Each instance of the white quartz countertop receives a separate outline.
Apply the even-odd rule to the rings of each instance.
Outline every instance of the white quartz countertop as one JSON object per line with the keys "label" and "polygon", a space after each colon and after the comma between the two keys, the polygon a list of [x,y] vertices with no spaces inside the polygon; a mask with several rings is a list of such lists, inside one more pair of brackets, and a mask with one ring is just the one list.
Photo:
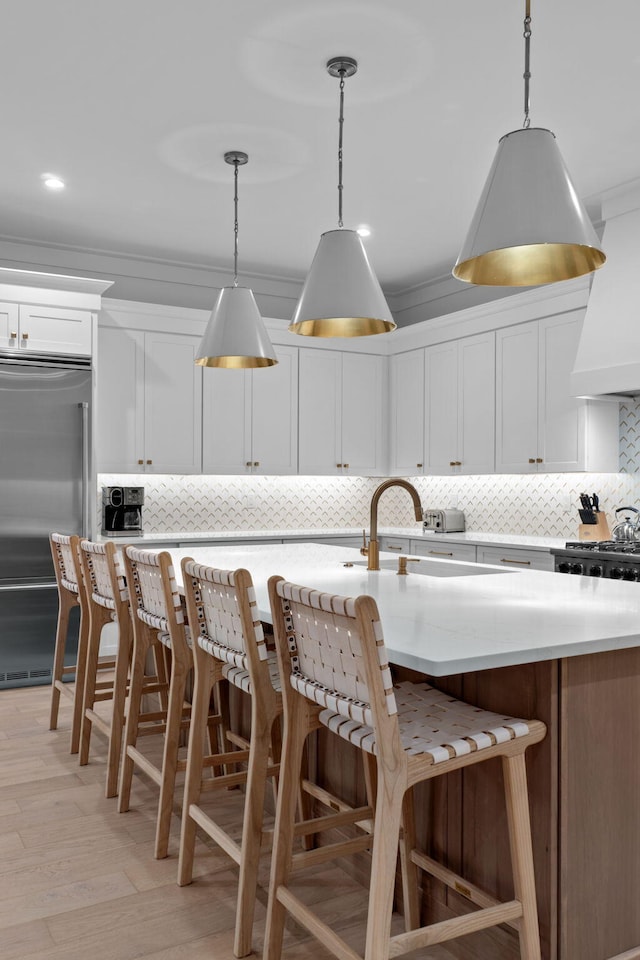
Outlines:
{"label": "white quartz countertop", "polygon": [[171,551],[180,581],[180,559],[189,555],[208,565],[229,569],[246,567],[253,576],[261,619],[271,621],[266,581],[274,573],[314,589],[351,596],[370,594],[377,600],[391,661],[435,677],[517,664],[548,660],[637,646],[640,641],[640,588],[638,584],[598,578],[565,576],[549,572],[505,569],[501,567],[423,558],[419,564],[411,564],[408,577],[397,576],[397,556],[381,553],[381,571],[367,572],[366,562],[355,548],[303,543],[178,548]]}
{"label": "white quartz countertop", "polygon": [[[345,536],[362,537],[362,527],[325,529],[321,528],[275,530],[258,530],[254,529],[225,531],[189,531],[145,533],[143,536],[129,539],[142,545],[156,543],[182,543],[204,541],[255,540],[300,539],[328,538]],[[515,546],[545,550],[564,547],[567,538],[544,537],[515,534],[502,534],[479,531],[469,531],[461,533],[441,534],[432,532],[424,533],[418,524],[410,527],[395,527],[381,526],[378,531],[379,535],[408,537],[418,539],[426,539],[438,542],[454,542],[480,545]],[[115,538],[101,537],[95,538],[102,541]],[[115,539],[121,539],[127,542],[127,537]]]}

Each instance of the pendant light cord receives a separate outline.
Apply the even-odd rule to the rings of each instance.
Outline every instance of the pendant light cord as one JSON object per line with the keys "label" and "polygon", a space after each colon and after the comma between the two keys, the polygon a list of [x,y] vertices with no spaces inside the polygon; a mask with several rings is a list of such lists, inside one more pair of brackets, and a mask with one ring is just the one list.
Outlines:
{"label": "pendant light cord", "polygon": [[237,288],[238,282],[238,174],[239,162],[237,159],[233,162],[234,168],[234,277],[233,286]]}
{"label": "pendant light cord", "polygon": [[525,9],[524,29],[525,51],[524,86],[524,117],[523,128],[527,129],[530,125],[530,96],[529,87],[531,75],[530,68],[530,47],[531,29],[530,0],[526,0]]}
{"label": "pendant light cord", "polygon": [[343,135],[344,113],[344,103],[345,71],[340,72],[339,127],[338,150],[338,224],[339,228],[343,227],[343,161]]}

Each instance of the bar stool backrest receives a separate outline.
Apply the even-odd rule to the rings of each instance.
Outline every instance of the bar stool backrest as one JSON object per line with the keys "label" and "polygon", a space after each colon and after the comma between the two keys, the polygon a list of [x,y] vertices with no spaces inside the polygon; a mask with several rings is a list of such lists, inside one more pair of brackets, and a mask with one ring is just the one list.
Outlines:
{"label": "bar stool backrest", "polygon": [[83,539],[80,543],[81,556],[84,566],[88,595],[91,602],[120,614],[122,605],[128,608],[128,594],[122,562],[114,544],[110,542],[104,543],[98,543]]}
{"label": "bar stool backrest", "polygon": [[268,653],[261,621],[258,616],[255,592],[249,572],[243,569],[228,571],[209,567],[186,558],[182,565],[185,589],[188,602],[191,594],[196,620],[190,614],[190,625],[195,640],[214,657],[251,674],[259,661],[267,661]]}
{"label": "bar stool backrest", "polygon": [[389,750],[397,749],[399,744],[396,703],[387,653],[376,603],[370,596],[351,598],[324,593],[287,582],[279,578],[271,578],[270,585],[272,608],[277,599],[273,613],[284,693],[288,686],[322,708],[354,721],[354,726],[363,724],[375,730],[376,753],[386,744]]}
{"label": "bar stool backrest", "polygon": [[80,564],[79,539],[78,535],[66,535],[54,532],[49,535],[56,578],[59,588],[64,589],[76,595],[80,595],[83,581]]}
{"label": "bar stool backrest", "polygon": [[178,645],[186,651],[185,619],[171,556],[166,550],[160,552],[144,550],[128,545],[125,549],[125,573],[130,596],[132,617],[153,629],[170,636],[172,645]]}

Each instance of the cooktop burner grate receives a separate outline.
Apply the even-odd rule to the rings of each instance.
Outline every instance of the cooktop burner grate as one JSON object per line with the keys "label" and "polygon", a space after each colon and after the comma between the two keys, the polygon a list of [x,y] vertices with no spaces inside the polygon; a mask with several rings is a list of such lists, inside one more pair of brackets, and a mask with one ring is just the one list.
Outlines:
{"label": "cooktop burner grate", "polygon": [[612,553],[621,553],[633,555],[640,555],[640,542],[634,541],[602,541],[598,542],[567,542],[565,546],[566,550],[576,550],[593,552]]}

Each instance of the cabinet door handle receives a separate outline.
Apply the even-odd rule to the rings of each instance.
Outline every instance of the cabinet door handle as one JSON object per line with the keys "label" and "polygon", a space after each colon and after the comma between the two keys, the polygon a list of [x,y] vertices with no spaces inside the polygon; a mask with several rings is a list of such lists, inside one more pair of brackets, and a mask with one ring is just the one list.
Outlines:
{"label": "cabinet door handle", "polygon": [[521,560],[506,558],[501,558],[500,562],[502,563],[520,565],[531,565],[531,560]]}
{"label": "cabinet door handle", "polygon": [[528,458],[528,462],[529,464],[533,464],[536,462],[535,458]]}
{"label": "cabinet door handle", "polygon": [[446,552],[433,550],[429,550],[428,553],[432,555],[442,556],[449,557],[453,557],[453,553],[451,552]]}
{"label": "cabinet door handle", "polygon": [[341,463],[337,463],[336,466],[338,468],[342,468],[343,464]]}
{"label": "cabinet door handle", "polygon": [[461,461],[457,461],[456,460],[455,465],[460,466],[462,465],[462,462]]}
{"label": "cabinet door handle", "polygon": [[402,547],[404,546],[400,545],[387,544],[387,546],[383,549],[390,550],[396,550],[400,551],[404,548]]}
{"label": "cabinet door handle", "polygon": [[258,467],[260,466],[260,462],[258,461],[254,461],[253,464],[254,467]]}
{"label": "cabinet door handle", "polygon": [[151,459],[147,459],[146,462],[147,465],[152,465],[153,461]]}
{"label": "cabinet door handle", "polygon": [[423,466],[423,464],[421,463],[417,463],[416,466],[418,468],[422,468]]}
{"label": "cabinet door handle", "polygon": [[349,463],[344,463],[343,466],[343,468],[348,469],[349,467]]}
{"label": "cabinet door handle", "polygon": [[29,334],[28,333],[24,333],[21,335],[21,339],[26,340],[30,339],[29,338]]}
{"label": "cabinet door handle", "polygon": [[451,461],[450,460],[449,465],[452,466],[452,467],[456,465],[456,461]]}
{"label": "cabinet door handle", "polygon": [[17,339],[17,332],[12,332],[14,331],[10,332],[10,339]]}
{"label": "cabinet door handle", "polygon": [[247,461],[245,464],[246,467],[252,467],[253,464],[252,461]]}
{"label": "cabinet door handle", "polygon": [[536,458],[536,463],[544,463],[543,458]]}
{"label": "cabinet door handle", "polygon": [[142,459],[138,459],[137,463],[139,464],[137,465],[142,465],[144,464],[144,460]]}

